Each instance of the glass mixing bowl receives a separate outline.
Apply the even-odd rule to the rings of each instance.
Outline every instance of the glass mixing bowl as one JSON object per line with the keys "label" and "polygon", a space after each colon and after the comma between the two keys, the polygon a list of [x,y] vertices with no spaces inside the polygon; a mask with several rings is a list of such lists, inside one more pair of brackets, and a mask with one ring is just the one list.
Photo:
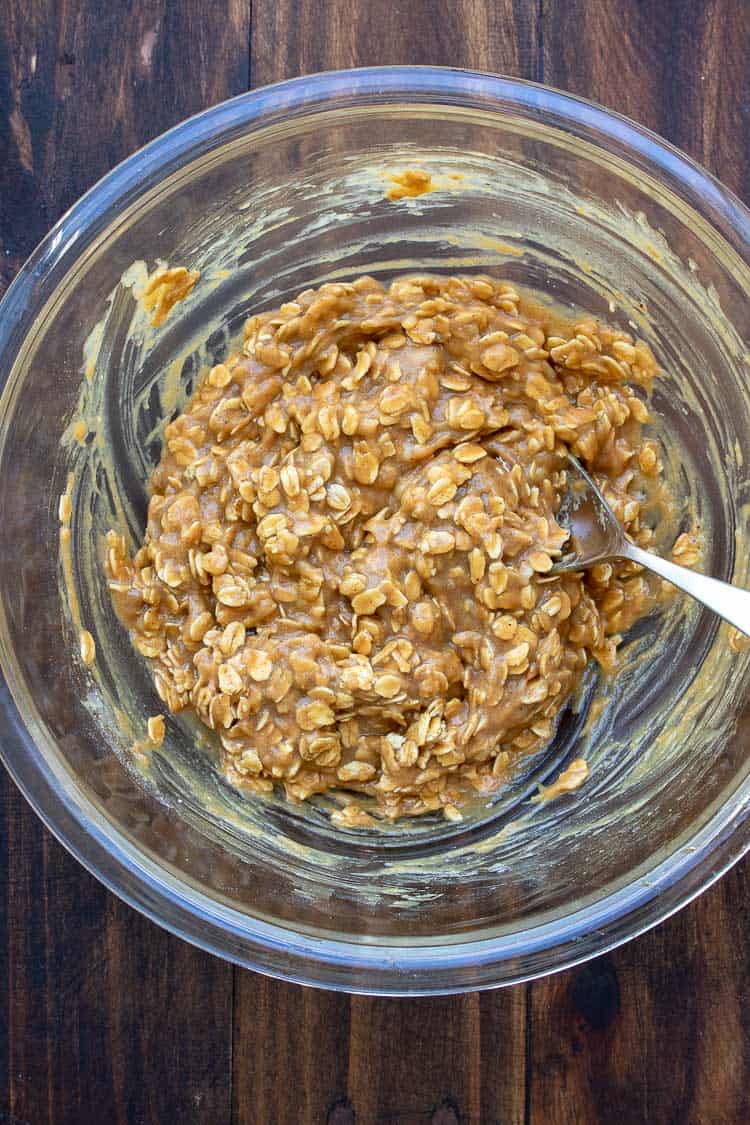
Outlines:
{"label": "glass mixing bowl", "polygon": [[[221,357],[249,311],[272,307],[306,287],[367,272],[386,278],[408,270],[489,272],[539,288],[559,305],[580,307],[633,329],[649,341],[664,368],[653,403],[671,450],[666,469],[678,501],[673,519],[658,529],[662,548],[694,514],[705,528],[705,570],[749,586],[746,462],[750,459],[750,216],[740,203],[708,174],[652,134],[595,105],[537,86],[469,72],[423,68],[385,68],[313,76],[262,89],[215,107],[174,129],[119,166],[63,217],[18,275],[0,310],[0,657],[5,680],[0,707],[2,754],[9,771],[54,834],[112,890],[170,930],[237,963],[297,981],[370,993],[409,994],[455,991],[515,982],[578,962],[643,931],[688,901],[739,857],[749,846],[748,657],[730,650],[727,626],[677,597],[629,637],[622,670],[607,690],[592,674],[547,751],[526,762],[501,800],[454,825],[428,819],[378,832],[334,831],[320,806],[293,807],[280,799],[243,799],[219,778],[211,742],[183,718],[169,718],[164,746],[149,753],[144,742],[145,717],[161,710],[147,671],[112,614],[102,574],[103,534],[114,524],[133,542],[143,531],[146,474],[159,455],[159,424],[183,403],[203,365]],[[151,329],[134,293],[157,259],[201,270],[200,283],[160,329]],[[537,785],[583,753],[592,775],[583,790],[546,804],[529,800]],[[431,172],[433,191],[398,203],[388,199],[389,176],[416,165]],[[59,550],[58,496],[68,488],[73,502],[70,549]],[[80,626],[94,634],[98,657],[90,670],[77,656]]]}

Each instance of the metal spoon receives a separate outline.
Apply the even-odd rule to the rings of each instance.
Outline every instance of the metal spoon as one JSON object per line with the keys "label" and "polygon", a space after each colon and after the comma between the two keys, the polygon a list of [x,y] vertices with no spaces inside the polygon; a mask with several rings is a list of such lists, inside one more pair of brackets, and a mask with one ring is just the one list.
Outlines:
{"label": "metal spoon", "polygon": [[558,523],[569,532],[572,551],[556,562],[550,574],[585,568],[596,563],[618,558],[628,559],[659,575],[695,598],[750,637],[750,592],[722,581],[705,576],[666,560],[631,543],[626,537],[623,529],[595,483],[576,458],[570,455],[569,487],[557,516]]}

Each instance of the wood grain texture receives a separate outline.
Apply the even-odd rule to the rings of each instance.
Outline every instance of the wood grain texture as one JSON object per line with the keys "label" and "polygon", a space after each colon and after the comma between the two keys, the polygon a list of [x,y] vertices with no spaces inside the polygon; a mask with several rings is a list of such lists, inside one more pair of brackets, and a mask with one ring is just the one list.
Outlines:
{"label": "wood grain texture", "polygon": [[680,915],[639,940],[574,971],[533,985],[530,1120],[566,1123],[618,1121],[622,1122],[741,1123],[750,1119],[747,998],[750,968],[748,946],[747,867],[745,863]]}
{"label": "wood grain texture", "polygon": [[98,4],[90,0],[4,0],[0,7],[0,186],[0,286],[4,285],[56,219],[91,185],[127,155],[183,118],[246,88],[249,62],[249,3],[244,0],[227,0],[220,5],[204,5],[198,0],[137,0]]}
{"label": "wood grain texture", "polygon": [[344,995],[299,987],[238,970],[235,989],[233,1073],[233,1125],[251,1125],[264,1120],[280,1125],[293,1125],[297,1122],[325,1121],[329,1115],[340,1125],[344,1125],[349,1111],[350,1023],[350,998]]}
{"label": "wood grain texture", "polygon": [[63,1122],[162,1123],[174,1111],[186,1122],[203,1122],[209,1113],[228,1115],[231,1072],[231,968],[181,943],[119,902],[88,874],[48,835],[2,774],[2,854],[9,857],[10,877],[3,881],[0,975],[2,1018],[0,1025],[0,1122],[38,1124]]}
{"label": "wood grain texture", "polygon": [[[750,1119],[750,907],[750,864],[741,864],[717,886],[661,928],[587,966],[532,985],[469,997],[408,1002],[354,998],[303,989],[232,969],[165,934],[114,899],[50,838],[3,773],[0,784],[0,959],[0,1125],[122,1125],[178,1122],[235,1125],[478,1123],[740,1125]],[[118,160],[183,117],[244,88],[315,70],[367,64],[426,63],[475,67],[547,82],[602,102],[662,132],[750,200],[750,9],[744,0],[339,0],[111,0],[1,0],[0,5],[0,291],[61,211]]]}
{"label": "wood grain texture", "polygon": [[[0,919],[0,1122],[21,1125],[110,1123],[227,1122],[231,1113],[232,969],[165,934],[108,894],[46,832],[3,772],[0,781],[0,840],[3,868]],[[212,12],[196,0],[101,4],[63,0],[5,0],[0,6],[0,291],[51,224],[93,182],[140,145],[193,112],[246,88],[248,66],[249,7],[235,0]]]}
{"label": "wood grain texture", "polygon": [[[747,902],[750,866],[744,861],[717,886],[664,925],[610,955],[578,969],[532,985],[529,1048],[529,1120],[561,1122],[739,1124],[750,1119],[747,997],[750,954]],[[602,103],[634,118],[690,153],[748,201],[750,197],[750,73],[744,62],[749,48],[750,10],[743,0],[671,0],[665,3],[601,3],[597,0],[574,0],[566,4],[546,4],[543,28],[543,81]]]}
{"label": "wood grain texture", "polygon": [[539,80],[541,63],[539,44],[541,3],[537,0],[452,0],[368,0],[357,3],[347,0],[253,0],[252,17],[251,81],[258,85],[316,71],[368,65],[429,64],[493,70]]}
{"label": "wood grain texture", "polygon": [[434,1123],[440,1125],[482,1121],[521,1125],[525,1112],[525,1052],[526,988],[455,998],[429,998],[410,1001],[348,997],[304,989],[238,971],[235,998],[233,1123],[247,1125],[263,1119],[282,1125],[321,1121],[344,1125],[354,1122]]}
{"label": "wood grain texture", "polygon": [[542,29],[544,82],[599,102],[651,128],[699,160],[739,194],[750,195],[750,164],[747,153],[747,138],[750,133],[749,77],[746,62],[750,48],[750,14],[745,0],[667,0],[658,4],[634,0],[616,4],[599,0],[569,0],[565,3],[545,3]]}

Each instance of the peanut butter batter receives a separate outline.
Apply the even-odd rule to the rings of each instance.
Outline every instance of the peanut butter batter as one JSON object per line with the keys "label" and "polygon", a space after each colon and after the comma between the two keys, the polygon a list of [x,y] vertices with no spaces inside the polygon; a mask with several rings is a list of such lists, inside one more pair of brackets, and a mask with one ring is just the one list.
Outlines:
{"label": "peanut butter batter", "polygon": [[234,785],[265,793],[280,781],[292,801],[333,790],[342,806],[335,819],[351,826],[438,810],[455,820],[466,797],[500,789],[515,761],[550,740],[560,710],[592,657],[610,671],[623,633],[652,604],[647,580],[632,563],[603,564],[579,574],[549,575],[567,537],[555,518],[565,484],[565,457],[569,449],[588,467],[633,541],[647,547],[653,534],[641,521],[641,498],[661,471],[658,448],[641,434],[656,363],[646,345],[588,318],[566,326],[513,287],[490,277],[411,276],[384,286],[370,278],[308,290],[276,311],[249,318],[242,350],[206,374],[187,411],[166,427],[162,461],[153,474],[145,541],[132,560],[115,531],[108,536],[107,570],[114,601],[138,651],[151,662],[157,692],[172,712],[190,707],[220,738],[225,775]]}

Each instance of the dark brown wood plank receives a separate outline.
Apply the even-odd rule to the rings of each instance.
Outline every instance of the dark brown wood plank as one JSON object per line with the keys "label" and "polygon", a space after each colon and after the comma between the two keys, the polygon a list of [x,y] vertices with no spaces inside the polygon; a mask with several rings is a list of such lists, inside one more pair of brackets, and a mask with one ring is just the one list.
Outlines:
{"label": "dark brown wood plank", "polygon": [[524,1121],[524,1058],[525,990],[521,988],[492,994],[399,1001],[353,999],[350,1065],[350,1096],[359,1121],[433,1122],[448,1125],[460,1122],[498,1121],[512,1125]]}
{"label": "dark brown wood plank", "polygon": [[750,1119],[748,1024],[746,1002],[750,980],[748,865],[743,864],[681,914],[635,942],[576,970],[533,986],[531,1081],[531,1121],[559,1123],[612,1122],[742,1123]]}
{"label": "dark brown wood plank", "polygon": [[[591,964],[533,985],[530,1030],[530,1120],[534,1122],[632,1122],[739,1123],[750,1119],[747,996],[750,983],[750,933],[747,900],[750,881],[750,865],[745,861],[700,899],[657,930]],[[689,152],[748,200],[750,196],[750,76],[746,63],[750,41],[750,9],[740,0],[678,0],[650,4],[632,0],[612,6],[595,0],[572,0],[568,4],[546,5],[543,30],[545,82],[594,99],[639,120]]]}
{"label": "dark brown wood plank", "polygon": [[347,1125],[347,1113],[351,1114],[347,1082],[349,1061],[350,999],[345,995],[291,985],[238,970],[235,991],[233,1110],[232,1122],[238,1125],[255,1125],[265,1121],[280,1125],[297,1125],[304,1122],[323,1122],[329,1119],[339,1125]]}
{"label": "dark brown wood plank", "polygon": [[203,5],[197,0],[145,0],[99,4],[91,0],[5,0],[0,6],[0,195],[0,284],[7,285],[11,276],[59,215],[96,181],[124,157],[187,116],[247,88],[250,0],[228,0],[220,5]]}
{"label": "dark brown wood plank", "polygon": [[[524,1120],[525,1075],[524,1064],[526,990],[471,997],[409,1001],[332,997],[237,973],[234,1066],[234,1121],[241,1125],[264,1119],[282,1125],[329,1120],[339,1125],[385,1121],[404,1123],[432,1121],[439,1125],[468,1121],[514,1125]],[[251,76],[253,86],[319,70],[361,65],[424,63],[475,67],[537,77],[540,67],[536,3],[472,0],[448,4],[438,0],[418,0],[408,5],[376,0],[359,7],[348,0],[253,0]],[[282,1085],[275,1076],[284,1073],[288,1079]]]}
{"label": "dark brown wood plank", "polygon": [[750,12],[745,0],[626,0],[622,3],[603,3],[599,0],[568,0],[560,4],[545,3],[541,32],[543,43],[543,82],[597,101],[651,128],[699,160],[741,196],[750,197],[750,163],[746,149],[750,126],[748,55],[750,48]]}
{"label": "dark brown wood plank", "polygon": [[538,0],[451,0],[408,0],[370,0],[357,3],[347,0],[253,0],[251,78],[255,86],[310,72],[354,66],[410,64],[427,64],[475,68],[539,79],[541,67],[538,39]]}
{"label": "dark brown wood plank", "polygon": [[[50,837],[3,772],[0,778],[0,850],[5,874],[0,885],[0,1122],[59,1125],[97,1123],[229,1122],[231,1100],[232,968],[162,932],[109,894]],[[114,164],[154,136],[196,110],[245,89],[248,69],[249,5],[243,0],[208,8],[197,0],[101,4],[88,0],[7,0],[0,7],[0,291],[59,214]]]}
{"label": "dark brown wood plank", "polygon": [[[747,865],[743,865],[720,885],[664,927],[590,966],[523,988],[480,998],[480,1026],[465,1017],[466,1000],[408,1003],[353,1000],[349,1054],[348,1104],[366,1120],[422,1120],[439,1101],[438,1091],[457,1090],[464,1099],[456,1104],[466,1120],[591,1121],[747,1121],[747,1034],[737,996],[747,995],[748,935],[746,914],[734,905],[745,900]],[[544,81],[597,100],[646,124],[696,156],[731,186],[748,194],[748,55],[750,20],[746,6],[736,0],[608,4],[593,0],[520,5],[440,6],[416,3],[410,7],[373,5],[358,19],[349,6],[298,4],[291,22],[285,5],[255,0],[252,75],[257,83],[333,66],[389,62],[444,62],[484,68]],[[528,1105],[524,1108],[523,1067],[507,1065],[508,1056],[521,1048],[525,991],[533,996],[528,1022]],[[462,1028],[463,1066],[445,1046],[445,1021]],[[481,1066],[479,1110],[471,1098],[477,1065]],[[434,1083],[436,1052],[446,1061],[438,1083]],[[444,1101],[442,1114],[455,1111]],[[409,34],[418,23],[422,34]]]}
{"label": "dark brown wood plank", "polygon": [[112,897],[49,836],[3,774],[0,786],[3,855],[7,857],[9,877],[3,881],[0,974],[0,1121],[41,1123],[141,1122],[159,1125],[173,1112],[189,1122],[229,1120],[231,1025],[231,968],[173,938]]}
{"label": "dark brown wood plank", "polygon": [[480,1114],[477,1120],[495,1125],[520,1125],[527,1120],[530,1073],[526,1047],[531,1015],[530,1007],[531,985],[521,985],[513,988],[484,993],[479,997],[480,1019],[480,1054],[479,1071],[480,1093]]}
{"label": "dark brown wood plank", "polygon": [[352,998],[291,986],[242,972],[237,980],[234,1049],[234,1122],[243,1125],[266,1119],[280,1125],[327,1121],[342,1125],[386,1121],[408,1125],[432,1121],[440,1125],[483,1121],[517,1125],[524,1121],[524,1060],[525,992],[523,988],[483,995],[413,1000]]}
{"label": "dark brown wood plank", "polygon": [[458,998],[434,998],[399,1002],[356,998],[352,1003],[352,1023],[350,1091],[355,1110],[365,1121],[390,1120],[409,1122],[436,1120],[446,1125],[465,1120],[479,1120],[481,1107],[480,1066],[481,1044],[479,995],[470,995]]}

